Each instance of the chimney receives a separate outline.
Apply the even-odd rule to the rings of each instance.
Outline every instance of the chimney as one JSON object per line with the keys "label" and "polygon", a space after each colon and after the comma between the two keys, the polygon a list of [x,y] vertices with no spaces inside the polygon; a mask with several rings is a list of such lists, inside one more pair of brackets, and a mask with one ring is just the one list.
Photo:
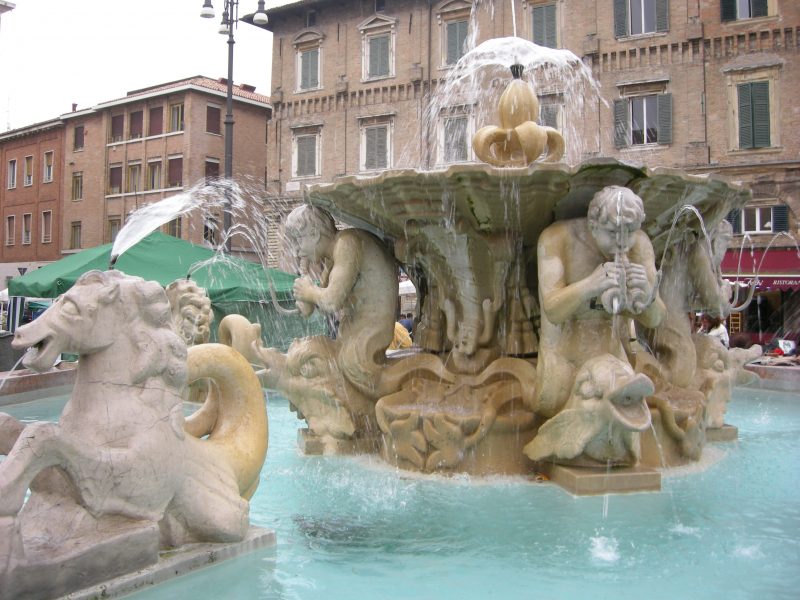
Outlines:
{"label": "chimney", "polygon": [[256,88],[255,86],[248,84],[241,84],[240,86],[242,90],[243,90],[247,92],[255,92]]}
{"label": "chimney", "polygon": [[77,109],[77,103],[72,103],[72,112],[75,112]]}

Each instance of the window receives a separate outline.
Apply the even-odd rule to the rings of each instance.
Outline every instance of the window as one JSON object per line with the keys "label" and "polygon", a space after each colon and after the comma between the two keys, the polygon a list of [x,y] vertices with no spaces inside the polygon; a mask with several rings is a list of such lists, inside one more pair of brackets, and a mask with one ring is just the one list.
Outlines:
{"label": "window", "polygon": [[556,4],[546,4],[532,7],[532,41],[538,45],[553,48],[557,48]]}
{"label": "window", "polygon": [[205,162],[205,169],[204,173],[205,177],[207,183],[211,181],[219,178],[220,170],[220,163],[218,159],[207,158]]}
{"label": "window", "polygon": [[52,211],[43,211],[41,217],[41,243],[50,243],[52,240]]}
{"label": "window", "polygon": [[122,165],[116,165],[109,168],[109,179],[108,194],[118,194],[122,192]]}
{"label": "window", "polygon": [[43,168],[43,182],[48,183],[53,181],[54,173],[54,151],[49,151],[44,153]]}
{"label": "window", "polygon": [[182,218],[180,216],[167,223],[165,228],[165,232],[169,235],[174,237],[181,238],[182,234]]}
{"label": "window", "polygon": [[129,114],[129,139],[137,139],[142,137],[143,133],[143,111],[136,111]]}
{"label": "window", "polygon": [[294,177],[311,177],[319,175],[320,135],[319,128],[305,128],[294,132],[293,165],[292,173]]}
{"label": "window", "polygon": [[469,128],[470,130],[469,115],[465,114],[443,116],[440,129],[440,162],[446,164],[471,161]]}
{"label": "window", "polygon": [[780,204],[771,206],[747,206],[740,210],[732,211],[726,218],[732,224],[734,233],[775,233],[789,230],[789,210],[787,205]]}
{"label": "window", "polygon": [[770,111],[769,82],[763,81],[744,83],[737,85],[738,131],[739,149],[749,149],[770,147]]}
{"label": "window", "polygon": [[221,131],[220,123],[221,119],[221,108],[218,106],[208,104],[206,112],[206,132],[219,135]]}
{"label": "window", "polygon": [[614,101],[615,135],[615,144],[617,148],[640,145],[653,144],[672,144],[672,99],[671,94],[651,94]]}
{"label": "window", "polygon": [[83,125],[79,125],[74,127],[73,134],[73,150],[76,151],[83,150],[84,146],[84,142],[85,132]]}
{"label": "window", "polygon": [[31,245],[32,229],[32,213],[24,213],[23,216],[22,245]]}
{"label": "window", "polygon": [[81,200],[83,197],[83,179],[82,172],[75,172],[72,176],[72,186],[71,199],[74,201]]}
{"label": "window", "polygon": [[24,160],[24,186],[31,186],[33,181],[33,156],[26,156]]}
{"label": "window", "polygon": [[160,159],[155,161],[149,161],[147,167],[147,190],[154,190],[161,189],[162,185],[162,176],[161,174],[162,164]]}
{"label": "window", "polygon": [[367,66],[366,79],[390,76],[390,36],[387,34],[368,37],[367,42]]}
{"label": "window", "polygon": [[170,132],[184,131],[184,105],[181,103],[170,105]]}
{"label": "window", "polygon": [[70,244],[69,249],[77,250],[81,248],[81,221],[71,222],[70,233]]}
{"label": "window", "polygon": [[562,112],[563,100],[560,94],[552,94],[539,97],[539,106],[540,104],[538,124],[541,125],[551,127],[558,130],[562,129],[560,119]]}
{"label": "window", "polygon": [[614,22],[615,34],[617,38],[651,33],[669,31],[668,0],[614,0]]}
{"label": "window", "polygon": [[7,188],[10,189],[16,188],[17,164],[16,158],[8,161],[7,174]]}
{"label": "window", "polygon": [[163,107],[161,106],[150,108],[149,112],[148,127],[148,136],[162,135],[163,131]]}
{"label": "window", "polygon": [[106,236],[109,243],[113,243],[115,241],[118,234],[121,228],[121,218],[115,215],[108,218],[107,227],[107,234]]}
{"label": "window", "polygon": [[141,191],[141,163],[138,162],[134,163],[129,163],[127,176],[126,191],[129,193],[135,193]]}
{"label": "window", "polygon": [[124,115],[114,115],[111,119],[111,130],[109,140],[111,142],[118,142],[123,140],[124,130]]}
{"label": "window", "polygon": [[445,28],[446,45],[445,50],[445,65],[455,65],[461,57],[465,54],[469,20],[447,21]]}
{"label": "window", "polygon": [[203,236],[204,241],[209,244],[213,246],[217,246],[217,239],[218,223],[216,218],[212,216],[207,219],[204,223]]}
{"label": "window", "polygon": [[375,12],[380,12],[385,11],[386,7],[386,1],[384,0],[375,0]]}
{"label": "window", "polygon": [[168,187],[172,188],[174,187],[182,187],[182,169],[183,171],[182,157],[168,157]]}
{"label": "window", "polygon": [[766,16],[769,14],[768,0],[721,0],[721,18],[722,22]]}
{"label": "window", "polygon": [[298,55],[299,90],[305,90],[316,89],[320,87],[319,82],[319,64],[320,48],[311,49],[300,51]]}
{"label": "window", "polygon": [[315,27],[317,20],[316,18],[317,14],[315,10],[308,10],[306,13],[306,22],[305,26],[308,28]]}
{"label": "window", "polygon": [[369,171],[386,169],[390,167],[391,163],[391,131],[392,127],[391,122],[370,120],[362,122],[361,135],[361,156],[360,167],[362,171]]}
{"label": "window", "polygon": [[13,246],[15,243],[15,215],[11,215],[6,217],[5,240],[5,246]]}

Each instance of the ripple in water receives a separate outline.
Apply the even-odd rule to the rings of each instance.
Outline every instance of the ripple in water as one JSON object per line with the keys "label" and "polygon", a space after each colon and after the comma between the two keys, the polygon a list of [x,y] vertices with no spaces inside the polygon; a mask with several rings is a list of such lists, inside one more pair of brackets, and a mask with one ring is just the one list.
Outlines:
{"label": "ripple in water", "polygon": [[618,562],[620,558],[617,540],[613,537],[599,536],[591,537],[591,542],[590,553],[593,560],[599,562],[607,564],[612,564]]}

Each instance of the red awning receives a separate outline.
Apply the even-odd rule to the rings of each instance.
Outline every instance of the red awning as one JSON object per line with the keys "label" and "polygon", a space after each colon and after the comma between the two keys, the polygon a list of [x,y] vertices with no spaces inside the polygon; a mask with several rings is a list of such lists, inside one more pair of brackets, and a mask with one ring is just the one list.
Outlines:
{"label": "red awning", "polygon": [[756,249],[751,252],[747,249],[742,253],[737,250],[728,249],[721,264],[721,269],[724,277],[729,280],[743,282],[750,280],[757,271],[759,278],[759,289],[779,289],[783,290],[800,289],[800,256],[795,248],[772,248],[765,253],[764,249]]}

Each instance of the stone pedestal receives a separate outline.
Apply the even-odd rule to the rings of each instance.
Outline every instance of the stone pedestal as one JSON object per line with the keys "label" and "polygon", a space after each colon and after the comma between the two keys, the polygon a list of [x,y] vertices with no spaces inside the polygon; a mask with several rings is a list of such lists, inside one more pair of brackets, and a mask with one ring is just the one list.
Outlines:
{"label": "stone pedestal", "polygon": [[710,428],[706,429],[706,442],[729,442],[738,440],[738,427],[731,425],[725,424],[720,428]]}
{"label": "stone pedestal", "polygon": [[593,468],[568,466],[549,463],[541,463],[538,470],[543,473],[554,483],[558,485],[568,492],[575,495],[600,495],[608,493],[656,492],[661,490],[661,472],[645,467]]}

